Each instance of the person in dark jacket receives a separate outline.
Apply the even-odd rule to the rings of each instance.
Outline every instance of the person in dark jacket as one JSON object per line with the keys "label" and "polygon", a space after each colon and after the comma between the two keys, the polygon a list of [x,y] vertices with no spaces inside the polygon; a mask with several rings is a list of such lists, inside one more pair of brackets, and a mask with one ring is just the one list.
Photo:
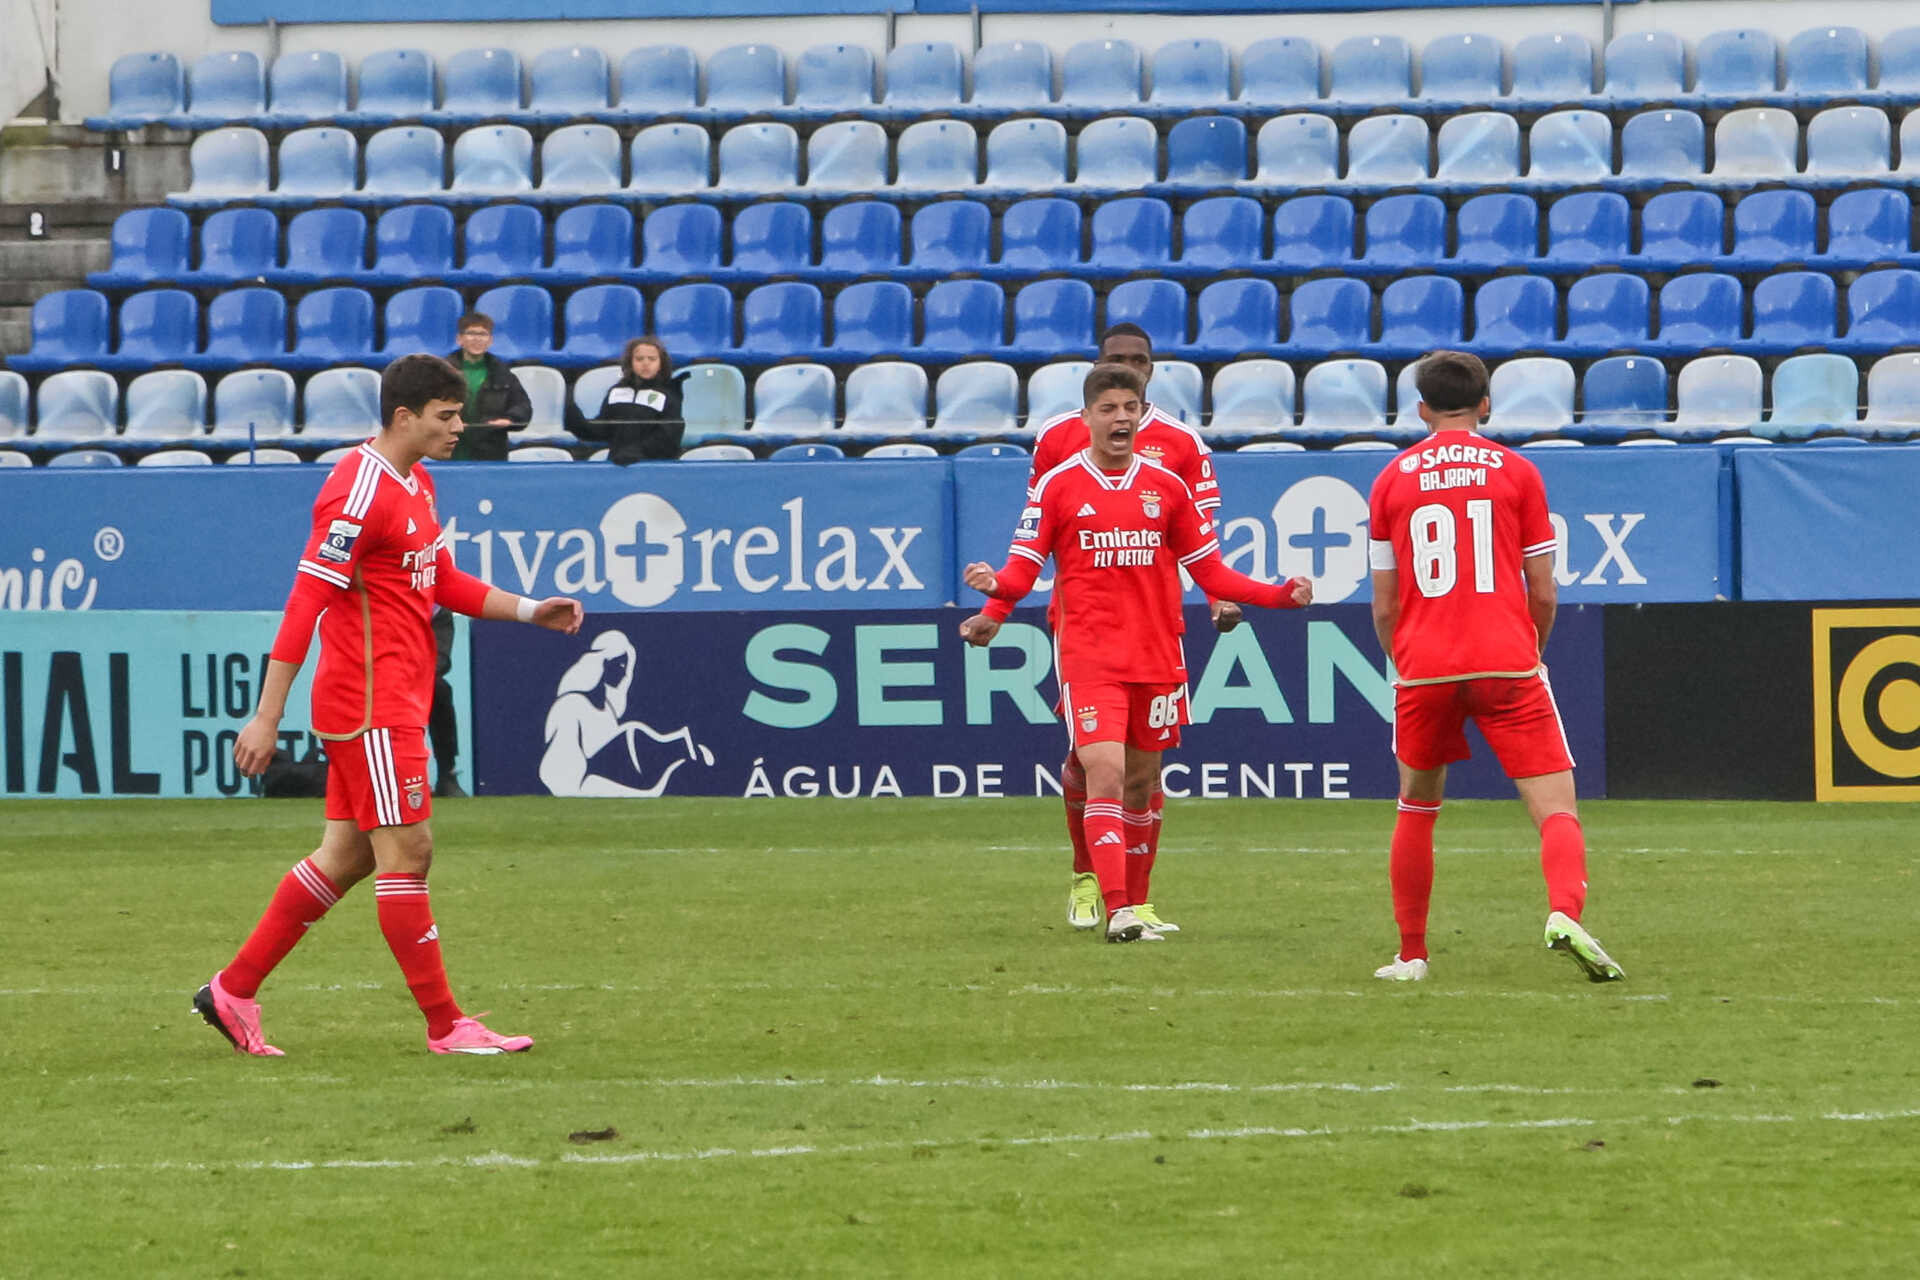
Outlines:
{"label": "person in dark jacket", "polygon": [[493,321],[485,314],[475,312],[464,315],[458,322],[459,349],[447,358],[466,378],[468,395],[463,417],[468,424],[452,454],[452,460],[505,460],[508,448],[507,432],[523,429],[531,421],[532,405],[524,387],[505,362],[489,352],[493,337]]}
{"label": "person in dark jacket", "polygon": [[622,353],[623,377],[608,390],[595,418],[577,430],[585,438],[604,441],[609,445],[609,461],[620,466],[646,460],[677,459],[684,430],[680,387],[671,377],[670,357],[658,338],[647,336],[629,340]]}

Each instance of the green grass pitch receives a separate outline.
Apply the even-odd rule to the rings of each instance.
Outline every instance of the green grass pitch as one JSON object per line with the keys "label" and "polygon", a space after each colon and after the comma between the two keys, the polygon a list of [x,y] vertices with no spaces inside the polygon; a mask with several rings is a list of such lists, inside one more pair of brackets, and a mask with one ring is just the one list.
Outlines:
{"label": "green grass pitch", "polygon": [[262,989],[267,1033],[286,1059],[243,1060],[187,1010],[190,993],[233,951],[283,870],[312,846],[317,802],[10,803],[0,820],[0,1276],[55,1277],[1196,1275],[1329,1277],[1908,1275],[1920,1109],[1920,996],[1914,993],[1915,811],[1894,806],[1590,803],[1591,927],[1628,970],[1627,983],[1596,987],[1540,943],[1545,908],[1532,834],[1517,803],[1450,803],[1441,819],[1430,981],[1393,987],[1369,976],[1395,950],[1383,855],[1393,814],[1387,803],[1174,802],[1155,899],[1186,931],[1160,944],[1104,946],[1064,924],[1065,854],[1053,801],[486,801],[442,805],[433,898],[456,991],[467,1008],[539,1041],[522,1057],[436,1058],[376,928],[369,885],[348,896]]}

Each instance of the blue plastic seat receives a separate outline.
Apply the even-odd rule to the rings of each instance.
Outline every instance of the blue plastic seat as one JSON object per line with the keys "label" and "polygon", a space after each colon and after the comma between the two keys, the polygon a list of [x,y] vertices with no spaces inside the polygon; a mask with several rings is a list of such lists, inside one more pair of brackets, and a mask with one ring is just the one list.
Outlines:
{"label": "blue plastic seat", "polygon": [[368,360],[374,355],[375,310],[372,296],[362,288],[336,287],[314,291],[302,297],[296,305],[294,314],[295,336],[292,354],[301,363],[313,366]]}
{"label": "blue plastic seat", "polygon": [[1641,210],[1641,256],[1652,260],[1655,265],[1675,267],[1700,264],[1721,258],[1725,253],[1725,211],[1723,203],[1717,195],[1703,191],[1662,192],[1650,198]]}
{"label": "blue plastic seat", "polygon": [[641,267],[652,277],[666,279],[711,274],[721,267],[723,218],[719,210],[709,205],[680,204],[656,208],[646,218],[641,229],[642,254]]}
{"label": "blue plastic seat", "polygon": [[521,109],[521,67],[517,55],[510,49],[495,47],[463,50],[452,55],[443,66],[441,76],[443,93],[439,109],[427,118],[440,124],[459,124],[517,114]]}
{"label": "blue plastic seat", "polygon": [[102,130],[133,129],[183,114],[185,107],[185,77],[177,56],[164,52],[145,52],[123,55],[115,60],[109,71],[109,105],[107,115],[87,120],[88,128]]}
{"label": "blue plastic seat", "polygon": [[1488,36],[1464,33],[1439,37],[1427,43],[1421,54],[1421,99],[1430,104],[1446,103],[1479,106],[1491,104],[1502,96],[1502,49],[1499,41]]}
{"label": "blue plastic seat", "polygon": [[1429,275],[1409,275],[1394,280],[1381,292],[1379,345],[1417,355],[1440,348],[1459,348],[1465,337],[1465,302],[1463,286],[1453,278]]}
{"label": "blue plastic seat", "polygon": [[708,57],[706,107],[717,114],[742,115],[778,110],[786,104],[786,77],[784,60],[779,49],[773,45],[756,43],[723,48]]}
{"label": "blue plastic seat", "polygon": [[1279,270],[1303,274],[1325,268],[1344,267],[1353,260],[1355,242],[1353,202],[1342,196],[1313,195],[1296,197],[1281,202],[1274,211],[1272,264]]}
{"label": "blue plastic seat", "polygon": [[1060,104],[1066,108],[1080,110],[1102,110],[1137,106],[1142,99],[1142,57],[1137,47],[1125,40],[1102,39],[1079,42],[1069,48],[1063,61],[1063,83]]}
{"label": "blue plastic seat", "polygon": [[1480,111],[1453,115],[1442,124],[1438,136],[1438,164],[1435,177],[1442,182],[1482,185],[1506,184],[1518,179],[1520,171],[1520,132],[1516,118],[1504,112]]}
{"label": "blue plastic seat", "polygon": [[1019,382],[1015,371],[1007,365],[995,362],[971,362],[953,366],[940,375],[935,386],[936,416],[934,426],[937,430],[979,433],[997,433],[1017,430]]}
{"label": "blue plastic seat", "polygon": [[1892,131],[1886,112],[1874,107],[1847,106],[1832,108],[1819,112],[1808,125],[1806,133],[1806,173],[1824,177],[1855,178],[1884,174],[1891,169]]}
{"label": "blue plastic seat", "polygon": [[682,393],[682,411],[686,426],[685,441],[695,441],[746,430],[746,387],[744,375],[733,365],[709,363],[691,367],[680,378]]}
{"label": "blue plastic seat", "polygon": [[310,283],[324,280],[350,278],[364,273],[368,229],[365,215],[356,209],[330,207],[304,210],[289,222],[286,233],[286,260],[284,268],[274,273],[275,278],[295,283]]}
{"label": "blue plastic seat", "polygon": [[[914,268],[919,272],[935,276],[981,271],[988,266],[991,243],[991,213],[986,205],[975,200],[933,202],[916,211],[911,224]],[[896,214],[894,253],[898,254]],[[1075,249],[1078,245],[1078,222],[1075,226]]]}
{"label": "blue plastic seat", "polygon": [[1421,194],[1404,194],[1382,198],[1370,205],[1365,216],[1365,256],[1369,267],[1411,268],[1432,265],[1446,256],[1447,215],[1444,203],[1436,196]]}
{"label": "blue plastic seat", "polygon": [[1743,297],[1739,281],[1731,275],[1716,273],[1681,275],[1667,282],[1660,290],[1658,312],[1660,317],[1659,342],[1669,350],[1684,352],[1696,348],[1723,347],[1742,340]]}
{"label": "blue plastic seat", "polygon": [[551,132],[541,145],[541,193],[571,199],[586,195],[610,194],[621,189],[622,142],[615,130],[604,124],[579,124],[564,127]]}
{"label": "blue plastic seat", "polygon": [[1555,343],[1558,336],[1558,297],[1551,281],[1539,275],[1501,277],[1484,283],[1476,291],[1474,303],[1475,322],[1472,345],[1476,352],[1507,352],[1544,348]]}
{"label": "blue plastic seat", "polygon": [[767,202],[747,206],[737,213],[731,222],[732,251],[730,266],[734,272],[751,275],[778,275],[799,273],[811,267],[812,217],[807,207],[791,202]]}
{"label": "blue plastic seat", "polygon": [[915,42],[894,46],[888,53],[885,66],[885,104],[888,109],[909,112],[958,107],[963,97],[964,65],[959,50],[948,42]]}
{"label": "blue plastic seat", "polygon": [[1695,49],[1695,96],[1723,102],[1747,101],[1772,96],[1778,88],[1778,53],[1772,36],[1763,30],[1749,28],[1715,31],[1701,39]]}
{"label": "blue plastic seat", "polygon": [[1244,353],[1270,351],[1279,345],[1280,302],[1277,288],[1267,279],[1231,279],[1216,281],[1202,289],[1194,305],[1196,331],[1192,345],[1197,353],[1208,353],[1205,358],[1232,358]]}
{"label": "blue plastic seat", "polygon": [[1344,278],[1310,280],[1295,289],[1289,300],[1290,320],[1288,346],[1302,353],[1321,354],[1355,349],[1369,345],[1372,340],[1372,293],[1363,281]]}
{"label": "blue plastic seat", "polygon": [[1909,345],[1915,332],[1920,332],[1920,272],[1902,269],[1868,271],[1855,278],[1848,288],[1848,325],[1845,337],[1847,347],[1862,351]]}
{"label": "blue plastic seat", "polygon": [[1340,175],[1339,153],[1340,141],[1336,124],[1329,116],[1297,113],[1274,118],[1262,125],[1256,136],[1256,183],[1268,186],[1284,187],[1320,185],[1337,181]]}
{"label": "blue plastic seat", "polygon": [[535,56],[529,67],[530,93],[529,109],[534,115],[551,120],[562,120],[605,113],[608,109],[610,96],[610,73],[606,56],[598,47],[577,44],[543,51]]}
{"label": "blue plastic seat", "polygon": [[568,297],[563,310],[565,341],[560,350],[560,363],[567,365],[584,365],[618,360],[627,341],[646,332],[644,299],[637,289],[627,285],[602,284],[576,290]]}
{"label": "blue plastic seat", "polygon": [[213,367],[274,361],[284,356],[287,349],[287,317],[285,297],[275,289],[245,288],[224,292],[211,299],[206,308],[207,343],[195,367]]}
{"label": "blue plastic seat", "polygon": [[1651,290],[1642,276],[1623,273],[1608,273],[1580,277],[1569,286],[1566,297],[1566,344],[1600,352],[1636,349],[1649,341]]}
{"label": "blue plastic seat", "polygon": [[462,267],[449,277],[464,283],[487,283],[498,279],[528,276],[543,266],[545,227],[539,211],[527,204],[489,205],[476,211],[466,220],[463,235],[465,253]]}
{"label": "blue plastic seat", "polygon": [[1231,66],[1228,51],[1222,42],[1212,39],[1189,39],[1171,42],[1160,47],[1154,54],[1151,101],[1154,106],[1179,109],[1222,106],[1228,101],[1231,87]]}
{"label": "blue plastic seat", "polygon": [[871,53],[864,47],[846,44],[829,44],[810,47],[797,60],[794,106],[818,113],[848,111],[871,106],[874,101],[874,65]]}
{"label": "blue plastic seat", "polygon": [[1761,419],[1763,374],[1758,362],[1746,356],[1707,356],[1687,361],[1676,379],[1676,412],[1671,432],[1682,438],[1696,439],[1753,428]]}
{"label": "blue plastic seat", "polygon": [[1221,196],[1195,201],[1182,213],[1182,251],[1178,266],[1188,271],[1209,274],[1230,270],[1246,270],[1265,259],[1262,250],[1264,216],[1259,202],[1244,196]]}
{"label": "blue plastic seat", "polygon": [[807,172],[806,189],[811,193],[867,194],[882,189],[888,184],[888,144],[884,129],[874,121],[842,121],[821,126],[810,135],[807,146]]}
{"label": "blue plastic seat", "polygon": [[1242,121],[1228,116],[1197,116],[1178,121],[1169,132],[1167,140],[1167,182],[1179,190],[1198,191],[1232,186],[1245,180],[1248,150],[1246,127]]}
{"label": "blue plastic seat", "polygon": [[833,359],[842,360],[898,356],[913,346],[913,298],[907,287],[898,281],[865,281],[842,289],[835,296],[833,306]]}
{"label": "blue plastic seat", "polygon": [[430,55],[419,49],[392,49],[373,52],[359,62],[356,104],[346,121],[363,126],[385,126],[399,120],[420,118],[434,110],[434,64]]}
{"label": "blue plastic seat", "polygon": [[654,45],[632,49],[621,61],[619,69],[619,88],[614,110],[620,114],[644,117],[678,114],[692,111],[697,107],[699,74],[698,62],[692,50],[682,45]]}
{"label": "blue plastic seat", "polygon": [[189,71],[187,119],[197,126],[208,122],[258,119],[266,114],[265,83],[259,56],[247,51],[224,51],[205,54],[193,63]]}
{"label": "blue plastic seat", "polygon": [[455,141],[452,153],[453,175],[451,189],[455,194],[465,196],[495,196],[527,192],[533,188],[532,168],[533,146],[531,133],[517,125],[488,125],[466,130]]}
{"label": "blue plastic seat", "polygon": [[1134,191],[1158,181],[1159,138],[1153,123],[1138,117],[1111,117],[1088,124],[1077,136],[1075,150],[1075,183],[1084,188]]}
{"label": "blue plastic seat", "polygon": [[589,279],[629,272],[634,266],[635,226],[632,213],[623,206],[601,203],[572,206],[561,211],[554,219],[552,264],[541,275],[579,279]]}
{"label": "blue plastic seat", "polygon": [[1295,417],[1296,380],[1292,366],[1276,359],[1247,359],[1221,365],[1212,378],[1210,396],[1212,411],[1208,424],[1209,431],[1262,432],[1284,431],[1291,428]]}
{"label": "blue plastic seat", "polygon": [[840,461],[846,459],[845,451],[835,444],[814,442],[803,442],[785,445],[776,449],[768,455],[768,461]]}
{"label": "blue plastic seat", "polygon": [[1862,428],[1871,427],[1873,435],[1889,438],[1905,438],[1920,430],[1920,354],[1902,353],[1877,359],[1869,370],[1867,382],[1867,408]]}
{"label": "blue plastic seat", "polygon": [[274,200],[281,203],[306,203],[316,200],[340,198],[356,190],[359,184],[357,143],[352,133],[343,128],[323,126],[293,131],[281,140],[278,152],[279,180],[272,193]]}
{"label": "blue plastic seat", "polygon": [[1869,50],[1866,35],[1857,28],[1821,26],[1799,33],[1788,42],[1785,52],[1785,92],[1799,100],[1814,101],[1865,94],[1868,88]]}
{"label": "blue plastic seat", "polygon": [[174,208],[129,209],[114,220],[111,238],[111,263],[108,271],[89,275],[89,283],[97,285],[124,285],[176,279],[190,270],[192,228],[185,214]]}
{"label": "blue plastic seat", "polygon": [[1606,47],[1603,59],[1605,94],[1623,104],[1672,100],[1685,96],[1685,47],[1679,35],[1663,31],[1643,31],[1615,37]]}
{"label": "blue plastic seat", "polygon": [[953,190],[978,184],[978,139],[971,125],[957,120],[924,120],[908,126],[896,141],[896,186],[905,189]]}
{"label": "blue plastic seat", "polygon": [[47,460],[46,466],[57,468],[115,468],[125,465],[119,455],[103,449],[92,448],[66,449]]}
{"label": "blue plastic seat", "polygon": [[386,359],[416,353],[443,355],[454,350],[457,342],[457,323],[465,308],[461,296],[453,289],[443,286],[422,286],[398,291],[387,300],[384,311],[384,343],[379,354]]}
{"label": "blue plastic seat", "polygon": [[1026,424],[1029,430],[1037,430],[1053,419],[1065,414],[1078,413],[1083,407],[1083,381],[1093,366],[1089,360],[1056,360],[1035,370],[1028,379],[1026,389]]}
{"label": "blue plastic seat", "polygon": [[1698,178],[1705,173],[1705,128],[1701,117],[1694,112],[1679,110],[1645,111],[1630,118],[1621,129],[1621,176],[1653,182],[1685,181]]}
{"label": "blue plastic seat", "polygon": [[368,141],[364,150],[365,176],[363,195],[374,198],[404,198],[439,195],[445,188],[445,143],[438,130],[421,126],[398,126],[381,130]]}
{"label": "blue plastic seat", "polygon": [[505,285],[488,290],[475,301],[474,309],[494,320],[494,338],[491,353],[510,363],[522,362],[545,363],[554,355],[554,314],[552,297],[545,288],[529,285]]}
{"label": "blue plastic seat", "polygon": [[1626,258],[1630,251],[1630,208],[1624,196],[1611,192],[1579,192],[1556,200],[1548,209],[1548,257],[1561,264],[1614,264]]}
{"label": "blue plastic seat", "polygon": [[1262,39],[1247,46],[1240,52],[1241,88],[1236,101],[1246,107],[1264,108],[1304,106],[1319,101],[1321,77],[1320,52],[1317,44],[1305,38],[1288,36]]}
{"label": "blue plastic seat", "polygon": [[723,286],[705,283],[672,286],[654,297],[654,332],[676,359],[685,360],[719,357],[734,351],[732,294]]}
{"label": "blue plastic seat", "polygon": [[367,436],[377,433],[381,427],[379,375],[372,370],[360,368],[322,370],[307,381],[302,393],[301,434],[313,436]]}
{"label": "blue plastic seat", "polygon": [[129,384],[125,397],[127,423],[124,434],[128,438],[162,439],[201,435],[206,432],[207,387],[200,374],[184,370],[162,370],[139,375]]}
{"label": "blue plastic seat", "polygon": [[1032,41],[1013,41],[983,45],[974,53],[972,63],[973,90],[969,105],[999,111],[1032,110],[1046,107],[1052,103],[1053,70],[1050,49],[1044,44]]}
{"label": "blue plastic seat", "polygon": [[1514,45],[1512,57],[1512,98],[1516,103],[1557,104],[1590,96],[1594,91],[1594,58],[1592,46],[1585,37],[1573,33],[1555,32],[1524,37]]}
{"label": "blue plastic seat", "polygon": [[1757,179],[1783,179],[1798,172],[1799,128],[1792,113],[1784,109],[1763,107],[1730,111],[1715,126],[1713,178],[1734,178],[1743,182]]}
{"label": "blue plastic seat", "polygon": [[781,123],[750,123],[733,126],[722,136],[718,149],[719,175],[717,184],[720,188],[743,193],[785,192],[799,185],[799,146],[797,133],[792,126]]}
{"label": "blue plastic seat", "polygon": [[1014,299],[1013,338],[1008,350],[1013,358],[1028,360],[1048,360],[1060,355],[1090,353],[1094,347],[1094,292],[1086,282],[1074,280],[1040,280],[1021,287]]}
{"label": "blue plastic seat", "polygon": [[1005,269],[1032,272],[1071,269],[1081,261],[1082,217],[1079,205],[1058,197],[1042,197],[1018,202],[1008,207],[1001,218],[1002,247],[999,265]]}
{"label": "blue plastic seat", "polygon": [[987,171],[985,186],[1008,191],[1042,191],[1065,185],[1068,171],[1067,157],[1068,147],[1066,129],[1059,121],[1035,118],[1023,118],[999,123],[988,135],[986,146]]}
{"label": "blue plastic seat", "polygon": [[934,284],[922,301],[923,329],[920,350],[930,356],[948,355],[952,359],[999,348],[1005,330],[1005,296],[999,284],[977,280],[948,280]]}
{"label": "blue plastic seat", "polygon": [[84,440],[116,435],[119,412],[119,389],[112,376],[98,370],[71,370],[54,373],[40,383],[36,394],[35,437],[43,439]]}
{"label": "blue plastic seat", "polygon": [[199,307],[193,294],[180,289],[155,289],[132,294],[121,301],[117,317],[120,339],[115,356],[98,361],[105,367],[123,369],[139,369],[178,361],[197,351],[199,331]]}
{"label": "blue plastic seat", "polygon": [[[870,200],[834,206],[820,218],[821,269],[835,274],[855,276],[888,273],[898,270],[902,260],[902,219],[898,205]],[[950,208],[951,204],[935,204],[927,209]]]}
{"label": "blue plastic seat", "polygon": [[849,374],[844,385],[845,408],[843,426],[849,430],[908,432],[922,430],[927,424],[929,384],[925,369],[917,364],[895,360],[861,365]]}
{"label": "blue plastic seat", "polygon": [[1163,350],[1186,346],[1188,330],[1188,302],[1185,288],[1177,282],[1164,279],[1128,280],[1114,287],[1106,297],[1106,326],[1129,322],[1147,331],[1152,347]]}
{"label": "blue plastic seat", "polygon": [[1590,110],[1570,110],[1550,113],[1535,121],[1529,132],[1529,164],[1527,174],[1530,180],[1570,185],[1600,182],[1612,176],[1614,167],[1612,123],[1604,113]]}
{"label": "blue plastic seat", "polygon": [[1029,451],[1016,444],[1004,442],[983,442],[968,445],[956,450],[953,456],[969,458],[998,458],[1031,457]]}
{"label": "blue plastic seat", "polygon": [[332,119],[345,115],[348,109],[348,82],[345,61],[338,52],[313,50],[283,53],[274,60],[269,72],[269,116],[277,124],[291,124],[320,119]]}
{"label": "blue plastic seat", "polygon": [[1865,265],[1875,264],[1908,254],[1911,250],[1912,205],[1910,197],[1903,191],[1881,188],[1868,188],[1843,193],[1835,197],[1828,208],[1828,226],[1827,255]]}
{"label": "blue plastic seat", "polygon": [[1772,409],[1755,433],[1773,439],[1802,439],[1826,428],[1851,433],[1858,427],[1860,381],[1857,367],[1851,357],[1829,353],[1815,353],[1789,357],[1775,368],[1772,378]]}
{"label": "blue plastic seat", "polygon": [[1734,239],[1732,255],[1762,270],[1784,263],[1805,261],[1816,254],[1816,208],[1812,194],[1802,191],[1777,189],[1757,192],[1743,197],[1735,207],[1733,215]]}
{"label": "blue plastic seat", "polygon": [[1889,33],[1877,41],[1878,71],[1877,88],[1881,94],[1911,96],[1920,92],[1920,26],[1903,28]]}
{"label": "blue plastic seat", "polygon": [[1660,360],[1634,355],[1597,360],[1588,367],[1581,383],[1583,413],[1574,432],[1582,438],[1600,440],[1616,439],[1633,432],[1660,428],[1666,424],[1668,412],[1668,373]]}
{"label": "blue plastic seat", "polygon": [[1429,176],[1430,137],[1427,122],[1414,115],[1397,114],[1369,117],[1356,123],[1349,132],[1347,181],[1379,185],[1411,185],[1425,182]]}
{"label": "blue plastic seat", "polygon": [[1488,389],[1492,412],[1481,430],[1495,440],[1516,441],[1563,430],[1573,423],[1576,379],[1572,366],[1564,360],[1546,357],[1506,360],[1493,369]]}
{"label": "blue plastic seat", "polygon": [[1455,214],[1456,246],[1451,262],[1481,269],[1497,269],[1512,266],[1525,266],[1539,255],[1539,208],[1531,197],[1515,193],[1491,193],[1473,197],[1462,204]]}
{"label": "blue plastic seat", "polygon": [[1301,385],[1303,410],[1300,428],[1303,433],[1336,436],[1354,432],[1376,431],[1386,427],[1388,380],[1385,368],[1375,360],[1345,359],[1317,363],[1308,371]]}
{"label": "blue plastic seat", "polygon": [[1329,98],[1340,102],[1360,104],[1387,104],[1411,99],[1411,52],[1407,42],[1398,36],[1355,36],[1341,41],[1332,53]]}
{"label": "blue plastic seat", "polygon": [[753,429],[757,431],[777,430],[811,434],[828,432],[835,428],[835,380],[831,370],[820,364],[791,364],[768,369],[755,378],[753,392]]}
{"label": "blue plastic seat", "polygon": [[824,300],[818,287],[804,282],[782,282],[758,286],[746,295],[740,306],[742,330],[740,349],[748,359],[768,361],[815,353],[824,346]]}
{"label": "blue plastic seat", "polygon": [[189,164],[192,178],[188,191],[169,198],[183,203],[216,204],[264,196],[269,190],[269,150],[266,136],[258,130],[245,127],[229,127],[211,130],[196,137],[189,149]]}
{"label": "blue plastic seat", "polygon": [[680,123],[655,125],[641,129],[634,137],[629,147],[630,175],[628,191],[635,194],[674,195],[706,190],[711,184],[711,141],[707,130],[697,125]]}
{"label": "blue plastic seat", "polygon": [[32,306],[30,322],[32,341],[29,353],[8,357],[13,368],[28,372],[95,363],[107,357],[110,337],[109,305],[105,296],[92,290],[60,290],[42,296]]}
{"label": "blue plastic seat", "polygon": [[1097,273],[1122,275],[1136,272],[1163,270],[1171,263],[1173,214],[1165,201],[1147,196],[1105,201],[1095,209],[1092,220],[1089,268]]}
{"label": "blue plastic seat", "polygon": [[1897,144],[1900,156],[1898,170],[1902,175],[1920,173],[1920,112],[1908,111],[1901,122]]}

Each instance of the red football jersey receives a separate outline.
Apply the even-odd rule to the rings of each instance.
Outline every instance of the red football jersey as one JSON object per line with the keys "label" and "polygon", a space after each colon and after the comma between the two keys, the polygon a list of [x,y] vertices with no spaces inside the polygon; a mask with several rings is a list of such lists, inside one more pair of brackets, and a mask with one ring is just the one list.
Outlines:
{"label": "red football jersey", "polygon": [[[1149,403],[1146,407],[1134,439],[1134,454],[1169,469],[1183,480],[1200,510],[1209,513],[1220,505],[1217,481],[1211,461],[1211,450],[1196,430]],[[1029,482],[1029,493],[1043,476],[1090,445],[1091,435],[1079,411],[1054,417],[1041,425],[1035,441],[1033,465]]]}
{"label": "red football jersey", "polygon": [[1465,429],[1439,432],[1399,455],[1374,481],[1370,503],[1371,565],[1376,569],[1397,569],[1400,606],[1392,656],[1402,683],[1426,683],[1494,676],[1525,676],[1539,666],[1538,636],[1528,610],[1522,561],[1557,548],[1544,488],[1536,467],[1514,450]]}
{"label": "red football jersey", "polygon": [[439,557],[445,553],[435,510],[433,483],[424,466],[416,464],[405,478],[373,448],[363,445],[337,462],[313,505],[313,530],[297,570],[338,590],[319,620],[321,653],[312,683],[312,725],[322,738],[350,738],[370,729],[427,725],[436,666],[436,642],[431,626]]}

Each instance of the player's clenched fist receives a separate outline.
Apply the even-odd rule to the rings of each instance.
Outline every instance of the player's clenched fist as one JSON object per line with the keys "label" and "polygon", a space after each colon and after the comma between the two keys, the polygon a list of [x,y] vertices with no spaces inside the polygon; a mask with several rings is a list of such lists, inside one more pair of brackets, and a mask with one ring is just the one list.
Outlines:
{"label": "player's clenched fist", "polygon": [[965,566],[962,572],[962,579],[966,586],[985,595],[992,596],[998,586],[997,576],[991,566],[984,562],[974,562]]}
{"label": "player's clenched fist", "polygon": [[1313,584],[1311,579],[1304,577],[1296,577],[1289,580],[1292,587],[1291,597],[1295,605],[1303,607],[1311,603],[1313,596]]}
{"label": "player's clenched fist", "polygon": [[960,636],[968,643],[977,647],[983,647],[991,643],[1001,626],[1000,622],[984,614],[976,614],[965,620],[960,626]]}

